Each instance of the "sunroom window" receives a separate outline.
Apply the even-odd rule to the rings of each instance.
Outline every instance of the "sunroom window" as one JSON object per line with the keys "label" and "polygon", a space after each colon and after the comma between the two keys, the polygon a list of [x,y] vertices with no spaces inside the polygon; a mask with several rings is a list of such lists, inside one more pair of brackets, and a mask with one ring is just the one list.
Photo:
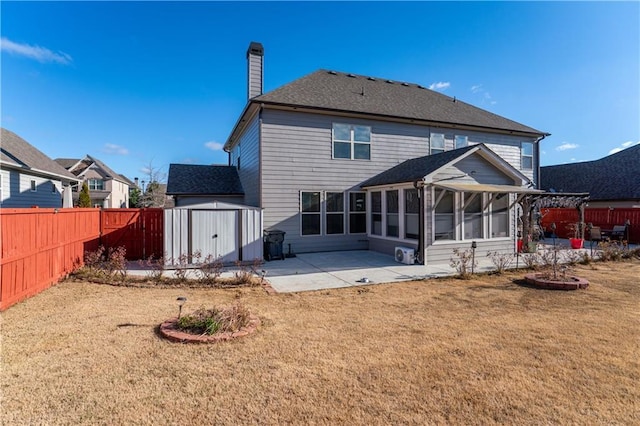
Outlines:
{"label": "sunroom window", "polygon": [[398,190],[391,190],[386,192],[386,236],[393,237],[399,237],[399,209]]}
{"label": "sunroom window", "polygon": [[443,190],[435,190],[435,200],[439,200],[438,204],[436,205],[434,214],[435,230],[434,240],[455,240],[454,215],[454,195],[452,192]]}
{"label": "sunroom window", "polygon": [[482,215],[482,195],[477,193],[464,193],[464,239],[482,238],[482,230],[483,226]]}
{"label": "sunroom window", "polygon": [[494,199],[491,205],[491,227],[492,225],[491,234],[492,238],[509,237],[509,198],[508,194],[498,194]]}
{"label": "sunroom window", "polygon": [[382,235],[382,193],[378,191],[371,193],[371,233],[374,235]]}
{"label": "sunroom window", "polygon": [[405,199],[405,239],[419,239],[419,214],[420,202],[418,196],[418,189],[405,189],[404,193]]}

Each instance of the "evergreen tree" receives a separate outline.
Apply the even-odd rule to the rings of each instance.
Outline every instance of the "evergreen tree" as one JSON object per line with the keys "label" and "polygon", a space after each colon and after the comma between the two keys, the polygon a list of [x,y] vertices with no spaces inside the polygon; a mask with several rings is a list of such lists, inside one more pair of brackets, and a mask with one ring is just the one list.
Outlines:
{"label": "evergreen tree", "polygon": [[80,193],[79,196],[78,206],[82,208],[91,207],[91,200],[88,186],[86,182],[84,182]]}

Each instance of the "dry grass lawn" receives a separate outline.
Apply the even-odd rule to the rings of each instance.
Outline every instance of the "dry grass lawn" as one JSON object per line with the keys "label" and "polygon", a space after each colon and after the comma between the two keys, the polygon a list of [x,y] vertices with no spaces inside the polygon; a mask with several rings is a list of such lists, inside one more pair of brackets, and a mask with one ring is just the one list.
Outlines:
{"label": "dry grass lawn", "polygon": [[[232,290],[126,288],[77,282],[63,283],[2,313],[1,408],[2,424],[352,424],[640,424],[640,260],[577,267],[577,273],[592,282],[587,290],[570,292],[537,290],[513,282],[523,275],[482,276],[470,281],[443,279],[294,294],[269,295],[259,288]],[[154,331],[160,322],[177,314],[176,296],[188,297],[184,311],[241,301],[264,321],[258,332],[240,340],[212,345],[186,345],[164,341]]]}

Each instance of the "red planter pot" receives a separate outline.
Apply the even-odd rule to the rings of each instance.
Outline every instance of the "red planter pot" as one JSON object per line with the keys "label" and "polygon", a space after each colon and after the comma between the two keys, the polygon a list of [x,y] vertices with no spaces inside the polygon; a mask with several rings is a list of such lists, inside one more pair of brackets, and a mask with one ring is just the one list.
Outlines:
{"label": "red planter pot", "polygon": [[581,249],[583,246],[584,241],[583,239],[571,238],[569,239],[572,250],[573,249]]}

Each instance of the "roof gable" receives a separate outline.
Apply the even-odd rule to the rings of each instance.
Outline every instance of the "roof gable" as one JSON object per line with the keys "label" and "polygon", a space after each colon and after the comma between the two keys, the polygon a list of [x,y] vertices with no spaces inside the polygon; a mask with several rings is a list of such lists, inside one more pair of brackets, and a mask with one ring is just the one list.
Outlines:
{"label": "roof gable", "polygon": [[524,133],[542,136],[546,133],[431,90],[419,85],[390,80],[324,70],[319,70],[253,99],[252,102],[263,104],[275,104],[368,114],[414,120],[422,120],[445,125],[464,125],[480,128]]}
{"label": "roof gable", "polygon": [[640,199],[640,144],[600,159],[586,162],[541,167],[540,178],[540,185],[543,190],[559,192],[580,193],[588,192],[591,200],[625,200]]}
{"label": "roof gable", "polygon": [[515,180],[521,180],[523,183],[529,181],[526,177],[516,169],[501,158],[483,144],[478,144],[436,154],[416,158],[408,160],[369,179],[361,184],[363,188],[368,187],[423,181],[430,184],[435,175],[452,165],[473,154],[478,154],[498,169]]}
{"label": "roof gable", "polygon": [[167,190],[167,194],[172,195],[244,195],[244,193],[237,170],[234,166],[206,165],[174,164],[170,164],[168,177]]}
{"label": "roof gable", "polygon": [[51,175],[66,180],[77,181],[78,179],[59,164],[54,161],[39,150],[14,133],[2,127],[1,131],[0,158],[0,162],[7,165],[18,168]]}

